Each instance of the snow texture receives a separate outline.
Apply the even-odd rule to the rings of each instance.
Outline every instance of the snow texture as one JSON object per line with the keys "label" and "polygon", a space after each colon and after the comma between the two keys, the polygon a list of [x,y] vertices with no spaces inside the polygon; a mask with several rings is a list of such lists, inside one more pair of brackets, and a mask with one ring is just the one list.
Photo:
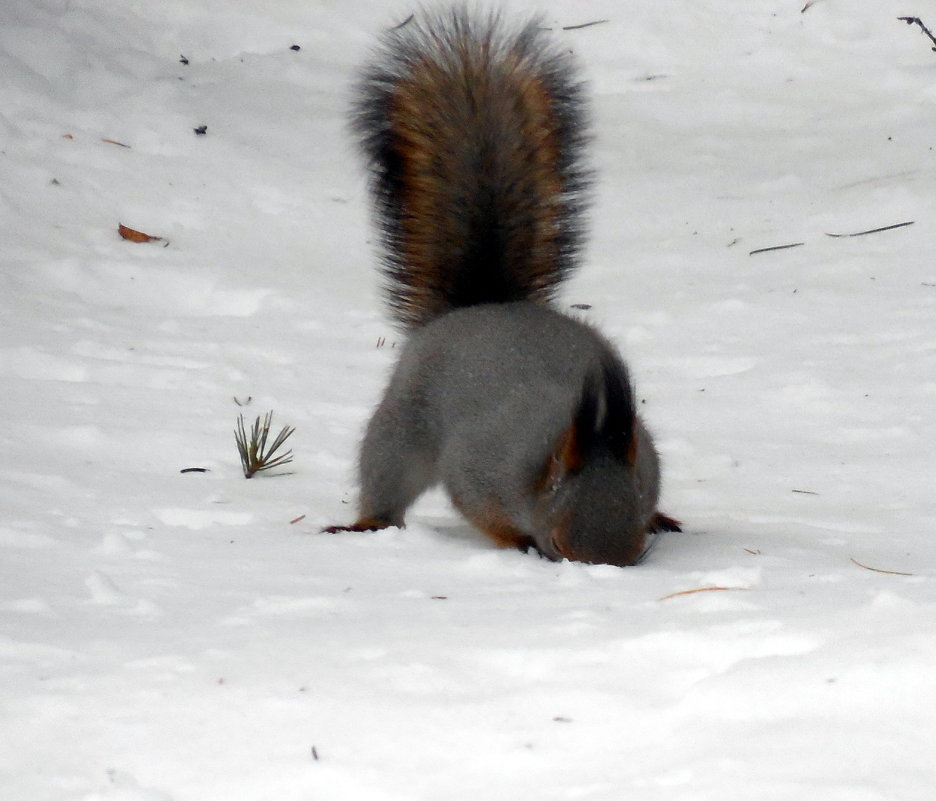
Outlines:
{"label": "snow texture", "polygon": [[[788,801],[914,801],[933,798],[936,725],[936,261],[936,57],[919,28],[896,21],[909,13],[936,27],[932,6],[885,0],[709,0],[543,1],[545,21],[580,61],[594,103],[591,157],[598,176],[585,263],[561,297],[623,348],[665,461],[664,510],[684,520],[686,533],[663,536],[645,564],[625,569],[548,561],[492,547],[433,492],[412,511],[406,530],[321,536],[320,527],[352,520],[356,443],[394,360],[399,339],[380,304],[364,176],[344,123],[352,79],[380,29],[407,18],[408,3],[308,0],[4,0],[0,6],[0,370],[4,416],[0,444],[0,794],[3,801],[559,801]],[[290,469],[244,481],[233,442],[234,420],[270,410],[296,428]],[[117,223],[164,238],[144,245],[121,240]],[[911,221],[912,225],[858,237],[844,235]]]}

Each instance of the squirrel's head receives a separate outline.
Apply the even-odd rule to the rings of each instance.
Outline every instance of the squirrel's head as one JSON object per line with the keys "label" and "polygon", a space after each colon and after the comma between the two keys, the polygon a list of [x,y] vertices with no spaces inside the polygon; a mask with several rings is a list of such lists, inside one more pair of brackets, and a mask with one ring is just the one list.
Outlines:
{"label": "squirrel's head", "polygon": [[624,566],[636,562],[643,551],[648,522],[656,504],[656,455],[651,442],[640,443],[642,428],[637,422],[631,389],[625,372],[614,364],[608,364],[593,372],[586,381],[582,397],[571,423],[560,436],[549,456],[542,475],[535,512],[538,548],[548,557]]}

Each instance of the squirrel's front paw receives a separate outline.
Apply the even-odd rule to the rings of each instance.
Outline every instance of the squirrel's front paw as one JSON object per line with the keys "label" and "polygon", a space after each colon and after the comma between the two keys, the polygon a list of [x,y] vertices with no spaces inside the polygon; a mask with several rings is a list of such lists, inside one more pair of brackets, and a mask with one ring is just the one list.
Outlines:
{"label": "squirrel's front paw", "polygon": [[648,524],[647,528],[649,533],[664,532],[682,532],[680,521],[659,512],[655,512]]}

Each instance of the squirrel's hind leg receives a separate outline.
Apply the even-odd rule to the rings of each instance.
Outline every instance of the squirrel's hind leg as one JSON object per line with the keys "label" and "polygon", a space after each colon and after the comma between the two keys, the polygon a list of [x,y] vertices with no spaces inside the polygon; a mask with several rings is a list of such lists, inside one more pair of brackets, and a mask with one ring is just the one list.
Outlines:
{"label": "squirrel's hind leg", "polygon": [[330,526],[325,531],[331,533],[346,531],[373,531],[391,527],[403,527],[405,512],[424,491],[435,482],[435,469],[430,450],[411,426],[418,418],[395,406],[392,413],[387,411],[389,404],[383,403],[375,412],[367,428],[359,459],[360,496],[358,520],[349,526]]}
{"label": "squirrel's hind leg", "polygon": [[382,530],[393,525],[382,520],[371,518],[362,518],[352,524],[348,525],[336,525],[323,528],[321,533],[361,532]]}

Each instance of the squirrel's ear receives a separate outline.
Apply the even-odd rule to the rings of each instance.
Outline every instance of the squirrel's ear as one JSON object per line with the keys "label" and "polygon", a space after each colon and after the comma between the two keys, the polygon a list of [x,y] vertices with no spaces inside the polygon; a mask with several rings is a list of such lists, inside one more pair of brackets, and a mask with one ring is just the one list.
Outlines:
{"label": "squirrel's ear", "polygon": [[569,430],[574,431],[578,449],[583,453],[588,451],[599,440],[603,437],[603,430],[607,421],[606,380],[603,369],[590,371],[586,377],[578,407]]}
{"label": "squirrel's ear", "polygon": [[[601,419],[596,421],[596,438],[607,445],[616,457],[630,464],[635,464],[638,444],[636,434],[636,412],[628,374],[622,365],[605,362],[601,365],[599,396],[604,404],[595,404],[596,408],[603,406]],[[591,391],[587,387],[586,396]],[[594,387],[593,380],[588,383]]]}

